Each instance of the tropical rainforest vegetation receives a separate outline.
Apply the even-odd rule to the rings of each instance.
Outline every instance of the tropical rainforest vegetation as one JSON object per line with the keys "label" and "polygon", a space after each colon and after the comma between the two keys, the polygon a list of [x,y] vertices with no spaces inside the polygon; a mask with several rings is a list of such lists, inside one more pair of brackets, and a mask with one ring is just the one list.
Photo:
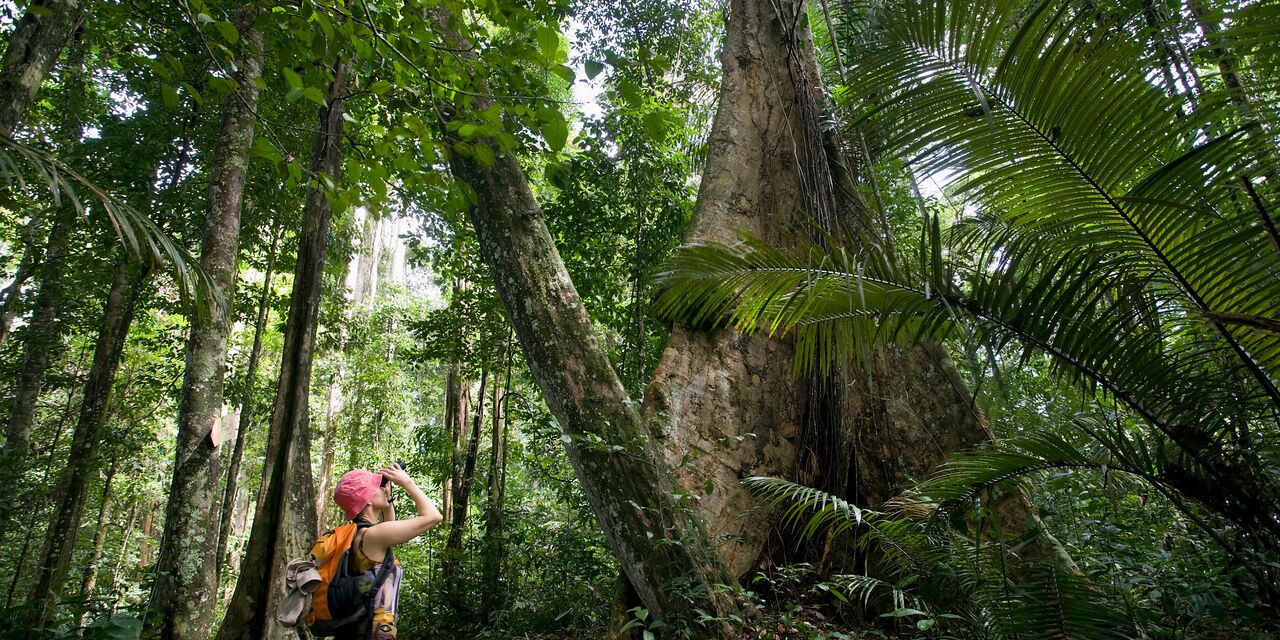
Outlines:
{"label": "tropical rainforest vegetation", "polygon": [[343,518],[329,496],[343,472],[402,461],[445,516],[440,526],[395,550],[402,567],[399,638],[1269,638],[1280,630],[1280,4],[1272,0],[721,0],[174,0],[25,0],[0,6],[0,416],[6,429],[0,455],[0,637],[284,639],[297,633],[275,621],[288,563]]}

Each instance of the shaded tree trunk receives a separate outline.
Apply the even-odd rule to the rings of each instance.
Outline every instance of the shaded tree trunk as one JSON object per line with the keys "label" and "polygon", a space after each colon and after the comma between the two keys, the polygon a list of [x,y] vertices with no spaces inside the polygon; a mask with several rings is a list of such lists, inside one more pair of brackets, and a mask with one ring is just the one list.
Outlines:
{"label": "shaded tree trunk", "polygon": [[18,302],[21,297],[21,290],[34,271],[36,265],[41,261],[39,247],[37,240],[39,229],[44,220],[45,212],[41,211],[33,215],[27,223],[23,234],[24,246],[22,255],[9,284],[0,295],[0,347],[2,347],[12,327],[13,322],[17,314]]}
{"label": "shaded tree trunk", "polygon": [[[118,467],[118,460],[113,460],[105,477],[94,534],[93,544],[80,586],[80,595],[83,600],[91,599],[96,589],[97,580],[100,573],[100,568],[112,506],[111,486]],[[86,601],[85,610],[81,615],[78,627],[82,630],[86,627],[90,620],[90,612]]]}
{"label": "shaded tree trunk", "polygon": [[[0,460],[0,482],[12,488],[25,475],[28,465],[31,432],[34,424],[35,414],[46,371],[61,344],[61,325],[59,318],[64,296],[64,280],[72,214],[69,210],[59,209],[48,239],[39,275],[40,281],[32,314],[25,338],[22,368],[17,381],[6,429],[6,440]],[[0,499],[0,523],[9,524],[15,506],[16,492],[6,492]]]}
{"label": "shaded tree trunk", "polygon": [[135,312],[137,300],[151,273],[150,267],[141,267],[123,260],[117,270],[104,306],[103,318],[89,375],[86,381],[80,413],[73,435],[66,475],[58,506],[48,530],[40,563],[28,601],[32,626],[43,626],[60,592],[70,566],[86,495],[91,482],[98,472],[97,460],[100,443],[100,430],[103,425],[127,335]]}
{"label": "shaded tree trunk", "polygon": [[37,0],[31,3],[9,37],[8,47],[0,66],[0,135],[11,136],[22,121],[45,77],[74,33],[83,21],[90,5],[90,0]]}
{"label": "shaded tree trunk", "polygon": [[220,584],[222,568],[227,564],[227,548],[231,531],[247,432],[254,420],[254,400],[258,367],[262,350],[262,339],[269,319],[271,287],[279,245],[283,232],[277,224],[273,230],[272,241],[266,265],[263,288],[259,300],[252,347],[246,368],[244,387],[241,397],[236,437],[231,458],[228,464],[227,476],[220,515],[219,533],[216,559],[218,563],[215,584]]}
{"label": "shaded tree trunk", "polygon": [[[284,638],[291,634],[275,622],[274,614],[283,592],[282,572],[289,559],[302,555],[316,534],[314,489],[310,465],[310,419],[308,401],[328,235],[331,224],[332,206],[323,191],[314,187],[308,191],[299,238],[293,290],[284,333],[284,344],[263,474],[263,492],[242,562],[240,577],[217,636],[218,640],[273,638]],[[340,176],[344,110],[352,62],[340,59],[334,67],[327,106],[321,109],[318,129],[311,155],[311,171],[337,184]]]}
{"label": "shaded tree trunk", "polygon": [[211,170],[201,251],[201,265],[227,303],[211,305],[207,317],[195,313],[188,343],[181,405],[178,417],[177,448],[151,602],[154,613],[149,631],[164,639],[205,638],[212,623],[217,592],[219,501],[217,446],[212,433],[222,417],[226,352],[237,271],[242,203],[259,90],[256,83],[263,66],[263,44],[261,35],[252,26],[259,9],[247,6],[239,11],[240,49],[235,58],[236,86],[226,99]]}
{"label": "shaded tree trunk", "polygon": [[485,531],[485,581],[490,610],[495,610],[502,606],[501,580],[503,521],[503,513],[505,497],[506,435],[507,412],[505,402],[511,386],[512,346],[509,338],[507,346],[507,368],[501,384],[495,383],[491,404],[492,420],[491,447],[488,474],[489,481]]}

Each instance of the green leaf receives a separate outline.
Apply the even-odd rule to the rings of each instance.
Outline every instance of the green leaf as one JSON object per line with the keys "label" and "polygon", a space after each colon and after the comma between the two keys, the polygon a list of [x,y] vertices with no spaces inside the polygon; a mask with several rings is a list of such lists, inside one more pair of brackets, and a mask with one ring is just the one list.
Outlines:
{"label": "green leaf", "polygon": [[637,108],[643,104],[644,98],[639,86],[634,82],[630,80],[625,80],[619,84],[618,89],[619,94],[627,105],[633,108]]}
{"label": "green leaf", "polygon": [[251,147],[251,154],[273,162],[277,162],[283,159],[277,149],[264,137],[255,137]]}
{"label": "green leaf", "polygon": [[557,76],[563,79],[568,83],[572,84],[576,79],[576,74],[573,69],[565,65],[561,64],[551,68],[551,72]]}
{"label": "green leaf", "polygon": [[175,88],[171,85],[167,84],[163,84],[161,87],[161,96],[164,107],[170,110],[176,110],[179,106],[179,97]]}
{"label": "green leaf", "polygon": [[292,68],[286,67],[282,67],[281,72],[288,86],[293,89],[301,88],[304,86],[303,81],[299,74],[295,72]]}
{"label": "green leaf", "polygon": [[305,98],[321,106],[325,106],[326,102],[324,96],[318,87],[308,87],[303,90],[302,95]]}
{"label": "green leaf", "polygon": [[558,152],[563,149],[567,141],[569,132],[567,123],[558,109],[544,108],[538,112],[538,118],[542,124],[541,131],[545,140],[553,152]]}
{"label": "green leaf", "polygon": [[548,60],[556,60],[560,47],[560,35],[559,30],[546,24],[538,26],[536,30],[535,35],[540,51],[543,57]]}
{"label": "green leaf", "polygon": [[221,36],[227,43],[233,45],[238,43],[240,37],[238,31],[234,25],[228,21],[217,21],[214,25]]}
{"label": "green leaf", "polygon": [[898,608],[891,612],[881,614],[881,617],[890,617],[897,618],[913,616],[921,616],[928,615],[926,612],[912,608]]}
{"label": "green leaf", "polygon": [[923,631],[927,631],[931,629],[935,626],[935,619],[928,618],[917,621],[916,625],[919,630]]}
{"label": "green leaf", "polygon": [[202,95],[192,84],[185,82],[180,83],[180,85],[187,94],[191,96],[193,100],[197,103],[197,106],[203,106],[204,100]]}
{"label": "green leaf", "polygon": [[378,80],[369,86],[369,91],[375,95],[382,95],[388,92],[392,87],[391,83],[385,80]]}
{"label": "green leaf", "polygon": [[459,127],[457,132],[459,136],[465,140],[471,140],[479,129],[478,125],[471,123],[464,123]]}
{"label": "green leaf", "polygon": [[662,111],[654,111],[644,115],[642,119],[642,123],[649,138],[656,142],[663,142],[667,136],[668,130],[668,124],[665,115]]}
{"label": "green leaf", "polygon": [[491,148],[487,145],[482,143],[478,143],[473,146],[472,150],[475,158],[482,166],[487,167],[492,166],[496,159],[495,155]]}
{"label": "green leaf", "polygon": [[601,73],[603,72],[606,66],[605,64],[594,60],[587,60],[584,65],[586,74],[589,80],[593,80]]}

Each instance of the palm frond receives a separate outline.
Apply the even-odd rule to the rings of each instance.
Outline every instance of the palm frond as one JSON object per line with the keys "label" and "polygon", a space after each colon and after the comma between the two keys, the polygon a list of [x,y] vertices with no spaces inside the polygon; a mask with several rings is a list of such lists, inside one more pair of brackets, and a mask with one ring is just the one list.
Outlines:
{"label": "palm frond", "polygon": [[[220,290],[190,252],[162,230],[148,217],[106,191],[44,151],[0,134],[0,178],[25,190],[37,185],[46,189],[54,206],[70,206],[80,215],[91,216],[93,209],[99,209],[127,251],[144,262],[165,267],[173,279],[184,302],[192,306],[203,316],[207,317],[211,310],[226,303]],[[86,193],[92,205],[80,196]],[[34,174],[37,182],[27,177]]]}

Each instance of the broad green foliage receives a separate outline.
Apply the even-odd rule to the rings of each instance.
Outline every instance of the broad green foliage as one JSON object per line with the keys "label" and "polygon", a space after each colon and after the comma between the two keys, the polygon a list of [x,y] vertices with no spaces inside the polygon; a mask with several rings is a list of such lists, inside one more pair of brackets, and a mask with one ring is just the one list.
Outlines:
{"label": "broad green foliage", "polygon": [[[666,341],[670,319],[796,336],[800,371],[860,359],[881,343],[940,338],[955,350],[1002,442],[958,456],[897,505],[867,510],[799,486],[754,480],[764,502],[785,503],[781,524],[875,549],[892,574],[884,581],[783,566],[746,585],[766,610],[741,623],[760,632],[841,639],[875,626],[903,637],[1085,637],[1211,635],[1215,628],[1265,629],[1267,582],[1274,584],[1280,480],[1276,451],[1280,245],[1274,234],[1280,10],[1273,1],[1115,4],[1025,1],[816,3],[809,9],[834,108],[828,125],[857,171],[857,195],[894,233],[876,244],[897,260],[875,260],[861,248],[783,251],[758,243],[676,249],[693,209],[718,80],[722,4],[694,0],[611,2],[476,0],[251,0],[253,23],[237,23],[241,2],[98,2],[50,75],[13,140],[0,141],[0,267],[7,282],[30,247],[34,270],[13,292],[14,325],[0,352],[2,416],[18,383],[55,216],[72,211],[55,344],[36,408],[30,470],[16,488],[25,524],[0,533],[0,634],[134,638],[146,613],[170,476],[187,332],[205,277],[195,269],[222,106],[234,87],[232,63],[250,28],[263,35],[265,64],[247,173],[237,285],[224,302],[233,309],[224,401],[231,425],[247,393],[252,403],[217,607],[226,607],[258,500],[304,198],[316,186],[334,207],[311,393],[313,472],[331,482],[349,468],[403,459],[430,496],[439,499],[467,447],[445,429],[446,375],[456,365],[473,408],[485,407],[462,553],[446,552],[444,527],[397,551],[407,571],[401,638],[604,637],[627,617],[644,638],[675,633],[618,599],[618,570],[564,454],[565,438],[531,380],[467,218],[476,196],[448,175],[449,158],[514,156],[524,169],[573,280],[628,390],[638,399]],[[156,264],[132,326],[95,460],[67,460],[113,267],[124,258]],[[78,464],[95,470],[62,597],[46,631],[15,629],[66,470]],[[1001,540],[984,499],[1017,486],[1030,489],[1082,574],[1021,562],[1017,541]],[[328,102],[335,64],[352,60],[340,177],[318,178],[311,163],[317,113]],[[494,385],[505,390],[505,463],[491,471]],[[264,352],[253,380],[245,370],[259,328]],[[264,289],[268,320],[256,327]],[[97,584],[80,592],[91,565]],[[487,509],[503,502],[493,529]]]}

